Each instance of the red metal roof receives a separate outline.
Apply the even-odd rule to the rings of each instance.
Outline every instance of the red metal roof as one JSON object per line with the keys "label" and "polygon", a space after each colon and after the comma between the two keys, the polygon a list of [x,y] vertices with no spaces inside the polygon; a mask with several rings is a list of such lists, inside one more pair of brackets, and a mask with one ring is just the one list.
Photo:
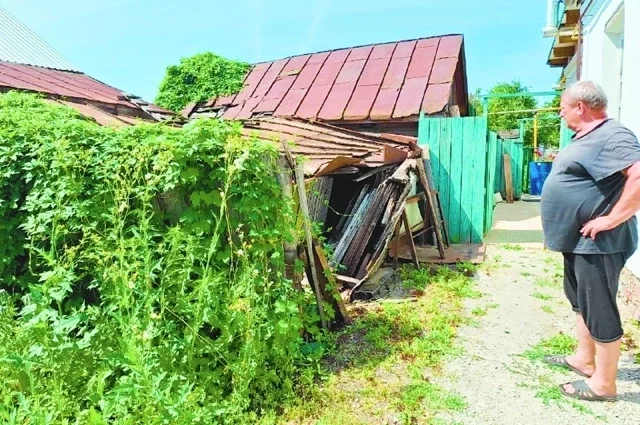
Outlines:
{"label": "red metal roof", "polygon": [[[463,35],[448,35],[408,41],[350,48],[293,57],[255,65],[246,77],[243,90],[235,96],[216,99],[199,106],[200,110],[211,108],[227,108],[221,115],[228,119],[248,119],[257,114],[268,114],[276,116],[290,116],[313,120],[335,121],[348,120],[354,121],[402,119],[416,119],[421,111],[430,114],[442,112],[449,103],[456,70],[463,57]],[[188,115],[199,110],[192,105],[184,113]]]}
{"label": "red metal roof", "polygon": [[156,114],[168,115],[173,114],[155,105],[139,102],[130,98],[123,92],[99,81],[83,73],[57,70],[8,62],[0,61],[0,89],[16,89],[43,93],[52,97],[93,102],[100,104],[105,104],[145,110]]}

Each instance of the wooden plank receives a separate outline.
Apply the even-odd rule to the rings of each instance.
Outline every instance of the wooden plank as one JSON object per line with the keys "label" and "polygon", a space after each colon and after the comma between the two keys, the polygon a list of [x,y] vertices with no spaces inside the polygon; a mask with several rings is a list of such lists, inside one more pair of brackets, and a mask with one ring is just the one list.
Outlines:
{"label": "wooden plank", "polygon": [[472,209],[472,243],[479,243],[483,240],[484,232],[485,202],[485,184],[487,140],[486,136],[488,129],[486,117],[475,117],[477,127],[475,131],[476,141],[475,145],[476,151],[472,158],[473,176],[473,199],[474,201]]}
{"label": "wooden plank", "polygon": [[484,229],[485,233],[492,228],[493,224],[494,211],[493,204],[494,206],[493,195],[495,192],[496,179],[500,177],[496,173],[497,153],[497,138],[495,133],[491,133],[485,137],[487,137],[488,148],[487,157],[487,165],[488,169],[486,174],[487,178],[485,188],[486,186],[485,220]]}
{"label": "wooden plank", "polygon": [[[473,187],[471,184],[473,177],[473,167],[464,166],[462,173],[461,198],[461,217],[460,234],[462,243],[466,243],[471,241],[471,223],[473,199]],[[478,142],[475,135],[475,121],[473,117],[464,119],[463,133],[464,141],[462,152],[462,157],[467,158],[471,156],[475,149],[474,144]]]}
{"label": "wooden plank", "polygon": [[408,217],[405,209],[403,212],[402,216],[405,228],[407,232],[408,238],[407,238],[413,262],[416,268],[419,268],[419,264],[417,256],[415,243],[413,239],[413,235],[411,230]]}
{"label": "wooden plank", "polygon": [[301,164],[296,164],[295,173],[299,199],[300,209],[303,216],[304,227],[307,245],[306,244],[309,267],[312,276],[307,276],[311,282],[318,307],[321,320],[322,327],[328,330],[328,325],[325,314],[323,304],[323,299],[320,290],[320,284],[316,271],[315,256],[313,246],[313,241],[308,207],[305,187],[304,174],[304,166]]}
{"label": "wooden plank", "polygon": [[461,211],[461,193],[463,161],[463,146],[465,142],[463,131],[463,118],[448,118],[451,122],[451,159],[450,166],[449,205],[449,214],[447,222],[448,226],[449,234],[452,243],[466,243],[470,242],[470,238],[466,241],[461,234],[461,224],[462,220]]}
{"label": "wooden plank", "polygon": [[511,157],[509,153],[505,153],[503,156],[504,165],[505,187],[506,195],[506,199],[507,203],[514,203],[513,184],[513,179],[511,163]]}
{"label": "wooden plank", "polygon": [[445,219],[449,223],[451,222],[450,207],[451,169],[451,137],[452,123],[450,119],[443,119],[441,124],[440,133],[440,156],[439,179],[437,185],[437,189],[440,194],[441,204]]}
{"label": "wooden plank", "polygon": [[444,258],[445,253],[442,226],[441,220],[442,218],[440,214],[438,214],[439,202],[436,201],[433,190],[431,190],[432,184],[429,179],[425,170],[423,161],[428,163],[429,159],[429,151],[423,150],[421,155],[422,161],[416,161],[419,179],[427,198],[426,207],[427,211],[426,212],[429,217],[435,231],[437,247],[441,257]]}
{"label": "wooden plank", "polygon": [[[432,246],[416,246],[416,251],[419,263],[451,264],[462,262],[469,262],[475,264],[479,264],[484,261],[486,248],[484,244],[479,243],[477,244],[463,244],[453,245],[447,250],[444,258],[441,258],[437,249]],[[392,245],[391,254],[395,256],[397,254],[398,258],[407,261],[412,261],[410,249],[405,240],[406,234],[400,241],[400,248],[396,250],[396,245]]]}

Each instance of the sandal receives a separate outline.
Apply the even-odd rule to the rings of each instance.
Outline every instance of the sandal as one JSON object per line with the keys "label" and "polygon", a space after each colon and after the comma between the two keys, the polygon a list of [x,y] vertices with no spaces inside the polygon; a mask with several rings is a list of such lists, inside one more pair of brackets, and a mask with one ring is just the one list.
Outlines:
{"label": "sandal", "polygon": [[[618,396],[602,396],[598,395],[588,386],[584,380],[569,382],[559,385],[559,388],[562,394],[568,397],[580,400],[591,401],[598,401],[615,402]],[[576,391],[572,393],[567,392],[563,386],[567,384],[571,384]]]}
{"label": "sandal", "polygon": [[592,377],[584,373],[568,363],[565,356],[554,355],[552,356],[545,356],[544,361],[552,365],[568,368],[579,375],[588,378]]}

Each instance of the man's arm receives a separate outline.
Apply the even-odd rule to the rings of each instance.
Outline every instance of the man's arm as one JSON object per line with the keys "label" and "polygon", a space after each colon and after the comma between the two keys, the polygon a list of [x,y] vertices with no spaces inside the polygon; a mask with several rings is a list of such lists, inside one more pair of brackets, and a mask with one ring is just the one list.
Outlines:
{"label": "man's arm", "polygon": [[614,206],[610,213],[606,216],[599,217],[586,223],[581,230],[583,236],[595,239],[598,233],[616,228],[617,227],[628,220],[640,210],[640,162],[622,171],[627,179],[621,196],[619,200]]}

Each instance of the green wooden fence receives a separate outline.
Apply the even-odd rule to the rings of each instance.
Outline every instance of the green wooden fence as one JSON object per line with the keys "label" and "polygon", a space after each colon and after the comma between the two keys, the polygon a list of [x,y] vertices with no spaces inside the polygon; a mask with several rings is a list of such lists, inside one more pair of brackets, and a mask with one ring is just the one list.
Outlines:
{"label": "green wooden fence", "polygon": [[485,117],[435,118],[426,118],[422,115],[419,122],[419,145],[429,147],[434,178],[452,243],[477,243],[481,242],[487,230],[487,211],[491,210],[491,222],[493,210],[493,194],[491,193],[491,208],[489,208],[489,193],[485,189],[489,181],[493,174],[491,166],[487,172],[487,163],[491,158],[487,151],[491,144],[488,141],[487,121]]}
{"label": "green wooden fence", "polygon": [[500,150],[499,140],[496,133],[489,131],[487,139],[487,150],[486,157],[487,169],[485,175],[485,186],[488,190],[485,191],[485,208],[484,231],[485,235],[493,226],[494,216],[494,196],[496,184],[500,179],[500,175],[496,173],[498,161],[498,154]]}

